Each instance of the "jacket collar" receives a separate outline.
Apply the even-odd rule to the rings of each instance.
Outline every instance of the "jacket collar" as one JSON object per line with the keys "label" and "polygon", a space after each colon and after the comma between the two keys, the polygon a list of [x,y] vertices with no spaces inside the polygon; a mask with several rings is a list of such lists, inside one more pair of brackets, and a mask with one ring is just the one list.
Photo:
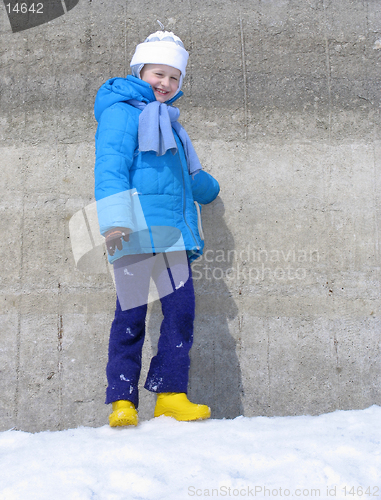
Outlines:
{"label": "jacket collar", "polygon": [[[127,101],[133,99],[143,102],[147,104],[156,100],[152,88],[150,84],[140,79],[130,75],[125,78],[114,78],[110,79],[103,84],[99,90],[96,97],[94,107],[94,113],[96,119],[98,122],[103,111],[115,103]],[[173,98],[165,103],[170,105],[183,95],[183,91],[179,91]]]}

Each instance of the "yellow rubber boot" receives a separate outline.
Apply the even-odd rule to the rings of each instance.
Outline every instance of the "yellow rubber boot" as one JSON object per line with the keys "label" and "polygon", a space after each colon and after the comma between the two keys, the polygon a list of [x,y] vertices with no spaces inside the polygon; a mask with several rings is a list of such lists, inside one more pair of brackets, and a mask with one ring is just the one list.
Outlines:
{"label": "yellow rubber boot", "polygon": [[134,404],[132,402],[125,400],[120,400],[112,403],[112,407],[113,411],[109,417],[109,425],[112,427],[135,425],[135,427],[138,423],[138,414]]}
{"label": "yellow rubber boot", "polygon": [[207,405],[195,404],[189,401],[185,393],[158,393],[157,400],[155,408],[154,415],[156,417],[163,415],[172,417],[179,421],[185,421],[202,420],[210,418],[211,414],[211,410]]}

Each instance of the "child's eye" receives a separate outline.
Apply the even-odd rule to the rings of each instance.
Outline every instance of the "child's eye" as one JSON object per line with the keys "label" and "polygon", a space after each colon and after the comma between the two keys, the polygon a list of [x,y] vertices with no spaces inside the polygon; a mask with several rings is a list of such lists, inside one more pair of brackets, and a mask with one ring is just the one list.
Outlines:
{"label": "child's eye", "polygon": [[173,80],[178,81],[178,78],[176,77],[172,77]]}

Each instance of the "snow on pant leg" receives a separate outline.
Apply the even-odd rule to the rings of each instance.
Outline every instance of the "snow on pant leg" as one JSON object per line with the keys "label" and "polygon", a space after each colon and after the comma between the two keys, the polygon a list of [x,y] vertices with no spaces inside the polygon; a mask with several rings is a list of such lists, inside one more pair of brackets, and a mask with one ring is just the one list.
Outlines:
{"label": "snow on pant leg", "polygon": [[114,271],[115,283],[118,299],[122,310],[132,309],[142,305],[147,304],[148,298],[150,279],[152,271],[156,265],[157,256],[150,254],[136,254],[124,256],[115,261],[113,265]]}
{"label": "snow on pant leg", "polygon": [[106,371],[108,382],[108,386],[106,392],[106,404],[120,400],[127,400],[133,402],[138,408],[138,385],[141,368],[142,351],[145,335],[145,321],[147,310],[147,304],[131,309],[122,311],[118,298],[117,300],[115,316],[111,327],[109,345],[109,356]]}
{"label": "snow on pant leg", "polygon": [[117,293],[117,302],[114,320],[111,327],[109,345],[109,357],[106,371],[108,382],[106,393],[106,404],[119,400],[128,400],[138,406],[138,384],[141,368],[142,349],[145,336],[145,321],[147,310],[147,301],[150,278],[154,262],[149,255],[126,255],[114,263],[114,270]]}
{"label": "snow on pant leg", "polygon": [[[190,359],[189,354],[193,341],[193,326],[195,314],[195,299],[190,263],[186,261],[188,280],[177,285],[174,279],[175,288],[174,292],[161,298],[162,310],[164,318],[161,325],[157,355],[152,358],[146,382],[144,387],[153,392],[187,392]],[[173,275],[177,274],[175,268]],[[156,279],[160,281],[160,276]]]}

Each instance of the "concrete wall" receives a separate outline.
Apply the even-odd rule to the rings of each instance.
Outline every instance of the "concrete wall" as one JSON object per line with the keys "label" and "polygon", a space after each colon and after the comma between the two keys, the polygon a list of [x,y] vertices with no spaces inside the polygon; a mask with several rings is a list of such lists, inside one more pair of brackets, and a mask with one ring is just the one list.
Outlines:
{"label": "concrete wall", "polygon": [[[127,75],[133,48],[157,27],[156,18],[181,37],[192,55],[181,101],[181,121],[192,138],[206,170],[220,180],[221,196],[203,210],[208,253],[194,268],[197,297],[197,315],[190,381],[190,398],[211,405],[214,417],[311,414],[381,404],[380,309],[380,244],[381,151],[380,124],[381,13],[378,0],[198,0],[122,1],[83,0],[66,14],[32,29],[12,33],[4,6],[0,7],[1,46],[0,177],[1,276],[0,313],[0,430],[14,428],[31,431],[105,425],[109,409],[103,404],[109,327],[113,316],[115,293],[110,275],[86,274],[75,268],[68,226],[71,216],[93,201],[94,121],[92,108],[96,91],[107,78]],[[144,373],[157,340],[160,321],[160,306],[151,303],[144,353]],[[141,419],[153,417],[154,395],[142,390]]]}

